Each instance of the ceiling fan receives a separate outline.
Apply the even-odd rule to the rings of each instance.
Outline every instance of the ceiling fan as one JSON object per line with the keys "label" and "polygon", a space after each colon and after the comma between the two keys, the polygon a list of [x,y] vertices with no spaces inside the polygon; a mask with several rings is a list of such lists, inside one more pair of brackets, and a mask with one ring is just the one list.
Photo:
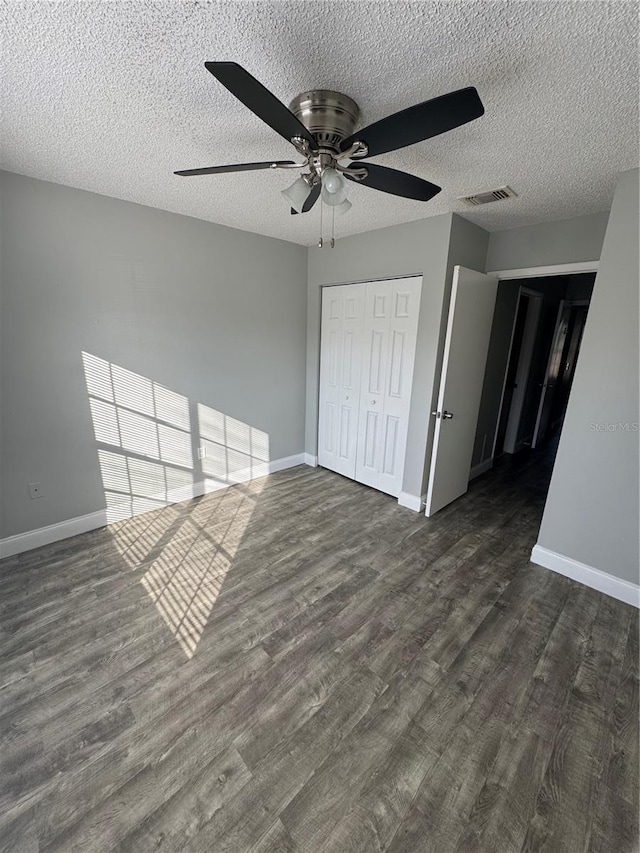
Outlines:
{"label": "ceiling fan", "polygon": [[390,168],[364,161],[365,157],[372,157],[414,144],[460,126],[483,115],[484,108],[475,87],[464,88],[410,107],[354,132],[359,115],[358,105],[350,97],[335,91],[319,89],[306,92],[295,97],[288,108],[242,67],[234,62],[205,62],[205,66],[229,91],[275,131],[290,142],[304,161],[269,161],[209,167],[177,171],[175,175],[188,176],[268,169],[301,169],[302,175],[282,194],[291,203],[291,214],[308,212],[320,197],[338,213],[347,212],[351,205],[347,199],[347,180],[384,192],[421,201],[428,201],[440,191],[440,187],[424,179]]}

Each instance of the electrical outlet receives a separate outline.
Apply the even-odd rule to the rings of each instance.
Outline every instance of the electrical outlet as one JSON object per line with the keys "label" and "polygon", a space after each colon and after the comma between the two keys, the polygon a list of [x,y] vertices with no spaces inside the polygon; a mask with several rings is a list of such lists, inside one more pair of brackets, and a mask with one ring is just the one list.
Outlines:
{"label": "electrical outlet", "polygon": [[29,483],[28,486],[30,499],[35,499],[43,497],[43,492],[42,487],[40,483]]}
{"label": "electrical outlet", "polygon": [[198,454],[198,459],[202,459],[206,458],[206,449],[204,446],[200,447],[199,447],[197,452]]}

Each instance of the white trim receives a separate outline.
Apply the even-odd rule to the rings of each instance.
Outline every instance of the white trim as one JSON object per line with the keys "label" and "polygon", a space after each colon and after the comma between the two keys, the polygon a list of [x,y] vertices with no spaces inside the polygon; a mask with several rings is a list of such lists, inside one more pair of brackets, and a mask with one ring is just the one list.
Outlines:
{"label": "white trim", "polygon": [[[5,538],[0,540],[0,558],[8,557],[108,525],[106,508],[92,513]],[[305,454],[301,453],[254,466],[252,469],[244,469],[233,473],[233,481],[229,482],[207,479],[148,498],[162,506],[187,500],[289,468],[305,463]],[[121,510],[117,507],[110,507],[109,510],[117,513],[119,518],[133,517],[126,504]],[[152,508],[136,515],[153,510],[161,506]]]}
{"label": "white trim", "polygon": [[304,464],[313,467],[318,467],[318,459],[317,455],[313,455],[308,453],[304,453]]}
{"label": "white trim", "polygon": [[[256,462],[250,467],[232,472],[227,480],[219,480],[213,477],[209,478],[205,477],[204,481],[194,483],[192,487],[186,487],[193,492],[178,500],[187,499],[220,490],[238,484],[246,482],[289,468],[304,464],[304,453],[265,462]],[[168,493],[171,499],[172,493]],[[170,499],[169,502],[175,502]]]}
{"label": "white trim", "polygon": [[102,527],[106,526],[107,522],[106,509],[102,509],[88,514],[27,532],[7,537],[0,541],[0,558],[8,557],[64,539]]}
{"label": "white trim", "polygon": [[398,504],[403,507],[410,509],[416,512],[421,512],[426,504],[426,494],[419,496],[402,491],[398,495]]}
{"label": "white trim", "polygon": [[503,279],[533,278],[547,276],[572,274],[590,272],[597,272],[599,265],[599,260],[591,261],[578,262],[535,267],[504,270],[487,270],[487,274]]}
{"label": "white trim", "polygon": [[536,544],[532,550],[531,561],[536,564],[553,571],[637,608],[640,608],[640,586],[611,575]]}
{"label": "white trim", "polygon": [[268,472],[269,474],[300,465],[305,464],[305,454],[302,453],[297,454],[275,460],[268,463]]}
{"label": "white trim", "polygon": [[494,457],[490,457],[485,460],[477,464],[470,469],[469,477],[469,481],[470,481],[476,478],[492,468],[494,463]]}
{"label": "white trim", "polygon": [[320,288],[337,287],[347,285],[359,284],[373,282],[379,282],[400,280],[410,278],[424,277],[422,272],[415,272],[391,276],[387,275],[376,278],[370,278],[332,282],[324,282],[319,285]]}
{"label": "white trim", "polygon": [[192,499],[204,495],[203,482],[200,481],[186,486],[173,489],[166,493],[166,498],[164,494],[155,496],[149,499],[166,504],[170,504]]}

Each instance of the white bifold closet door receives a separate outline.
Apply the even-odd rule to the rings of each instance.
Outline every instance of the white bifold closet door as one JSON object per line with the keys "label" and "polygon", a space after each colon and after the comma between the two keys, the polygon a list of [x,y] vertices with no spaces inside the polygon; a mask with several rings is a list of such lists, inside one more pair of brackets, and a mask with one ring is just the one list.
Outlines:
{"label": "white bifold closet door", "polygon": [[422,278],[414,277],[325,288],[323,294],[321,354],[319,445],[319,464],[397,497],[402,486]]}
{"label": "white bifold closet door", "polygon": [[322,321],[318,440],[318,463],[323,466],[351,478],[355,478],[356,460],[357,424],[360,392],[361,344],[364,317],[365,283],[324,288],[322,299]]}

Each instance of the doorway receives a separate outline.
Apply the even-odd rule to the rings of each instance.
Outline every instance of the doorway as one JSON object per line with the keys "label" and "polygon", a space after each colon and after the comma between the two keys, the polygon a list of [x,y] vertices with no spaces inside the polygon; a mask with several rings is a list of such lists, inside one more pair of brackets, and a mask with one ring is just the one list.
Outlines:
{"label": "doorway", "polygon": [[[478,421],[472,468],[490,461],[484,470],[500,457],[542,447],[559,436],[567,407],[595,279],[595,272],[521,279],[500,279]],[[499,395],[496,388],[501,382],[502,388]]]}
{"label": "doorway", "polygon": [[[543,442],[563,421],[596,273],[534,276],[529,279],[503,278],[455,267],[437,406],[431,414],[436,418],[426,500],[426,515],[431,516],[466,492],[470,481],[490,469],[498,457],[512,457]],[[461,281],[463,298],[459,306],[457,286]]]}

